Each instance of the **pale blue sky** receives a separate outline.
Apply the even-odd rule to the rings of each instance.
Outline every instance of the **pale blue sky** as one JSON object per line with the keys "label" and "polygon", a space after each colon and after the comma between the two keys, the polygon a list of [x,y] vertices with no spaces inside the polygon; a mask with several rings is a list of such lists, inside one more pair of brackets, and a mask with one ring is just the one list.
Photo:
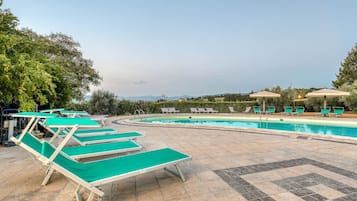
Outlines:
{"label": "pale blue sky", "polygon": [[236,0],[125,0],[105,0],[101,1],[87,0],[38,0],[34,1],[12,0],[4,0],[3,8],[9,8],[20,19],[20,27],[28,27],[39,33],[46,34],[53,32],[62,32],[72,36],[80,45],[85,57],[94,60],[94,66],[100,73],[104,80],[99,88],[109,90],[121,96],[156,95],[197,95],[248,92],[278,85],[282,87],[331,87],[331,83],[339,69],[340,64],[357,41],[357,26],[355,26],[357,1],[339,0],[332,1],[326,0],[273,0],[269,1],[261,0],[242,1]]}

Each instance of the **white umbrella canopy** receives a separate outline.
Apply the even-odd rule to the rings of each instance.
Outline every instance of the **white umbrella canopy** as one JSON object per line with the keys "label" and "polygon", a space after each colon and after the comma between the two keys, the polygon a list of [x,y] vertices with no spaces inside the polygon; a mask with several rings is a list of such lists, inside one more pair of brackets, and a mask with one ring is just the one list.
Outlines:
{"label": "white umbrella canopy", "polygon": [[273,98],[280,97],[280,94],[275,93],[267,91],[259,91],[261,92],[254,93],[249,95],[249,97],[254,98],[263,98],[263,111],[265,111],[265,98]]}
{"label": "white umbrella canopy", "polygon": [[328,89],[324,88],[326,89],[322,89],[311,92],[307,94],[306,93],[306,97],[310,98],[311,97],[324,97],[324,108],[326,108],[327,102],[327,97],[332,97],[347,96],[351,94],[349,92],[341,91],[333,89]]}

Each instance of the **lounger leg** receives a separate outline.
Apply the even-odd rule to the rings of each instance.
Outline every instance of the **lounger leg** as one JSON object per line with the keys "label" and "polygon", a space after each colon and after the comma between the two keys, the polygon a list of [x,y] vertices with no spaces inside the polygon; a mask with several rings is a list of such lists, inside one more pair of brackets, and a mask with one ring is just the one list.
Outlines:
{"label": "lounger leg", "polygon": [[43,186],[47,184],[49,181],[54,171],[54,169],[53,168],[49,168],[46,173],[46,175],[42,183]]}
{"label": "lounger leg", "polygon": [[75,191],[75,196],[77,201],[82,201],[82,197],[80,195],[80,191],[81,187],[82,186],[78,185]]}
{"label": "lounger leg", "polygon": [[178,177],[180,177],[183,182],[185,182],[185,178],[183,174],[178,165],[177,163],[175,166],[175,167],[177,171],[177,173],[167,168],[164,168],[165,170]]}
{"label": "lounger leg", "polygon": [[91,192],[87,200],[88,201],[92,201],[94,198],[94,194],[95,193]]}
{"label": "lounger leg", "polygon": [[178,164],[175,165],[177,172],[178,172],[180,176],[182,181],[185,182],[185,178],[181,170],[178,165]]}

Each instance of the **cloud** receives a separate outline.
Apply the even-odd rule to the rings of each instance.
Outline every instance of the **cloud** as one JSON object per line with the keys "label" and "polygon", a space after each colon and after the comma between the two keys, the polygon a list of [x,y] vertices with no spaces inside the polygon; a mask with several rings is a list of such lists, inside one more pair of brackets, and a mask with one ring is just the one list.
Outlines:
{"label": "cloud", "polygon": [[140,81],[134,81],[133,84],[136,85],[143,85],[148,83],[149,82],[142,80],[138,80]]}

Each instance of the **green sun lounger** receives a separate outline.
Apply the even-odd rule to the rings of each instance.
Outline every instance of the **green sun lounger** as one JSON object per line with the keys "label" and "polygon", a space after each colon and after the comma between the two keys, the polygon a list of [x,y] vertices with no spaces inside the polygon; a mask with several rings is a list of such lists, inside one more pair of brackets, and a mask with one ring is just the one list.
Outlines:
{"label": "green sun lounger", "polygon": [[[74,134],[80,136],[91,136],[102,135],[118,133],[114,128],[98,128],[96,129],[80,129],[76,130]],[[64,131],[68,133],[71,130],[67,129],[64,129]]]}
{"label": "green sun lounger", "polygon": [[[103,185],[134,176],[164,168],[165,169],[170,166],[175,166],[177,171],[176,175],[180,177],[184,181],[186,181],[180,169],[178,164],[184,161],[190,160],[192,157],[190,156],[170,148],[166,148],[129,155],[85,163],[81,163],[73,160],[68,157],[62,152],[56,153],[56,149],[46,142],[41,142],[29,133],[26,133],[22,136],[23,140],[19,145],[36,156],[36,158],[46,164],[50,165],[45,178],[42,184],[47,184],[54,171],[56,171],[64,175],[78,184],[75,193],[77,200],[82,200],[79,191],[83,188],[90,191],[90,194],[87,200],[93,200],[94,196],[103,197],[104,193],[99,187]],[[174,173],[170,169],[169,172]]]}
{"label": "green sun lounger", "polygon": [[[72,136],[72,139],[79,144],[83,146],[89,145],[92,144],[104,143],[113,142],[118,142],[122,141],[135,140],[136,138],[143,137],[144,135],[140,133],[133,131],[134,132],[129,132],[117,133],[119,132],[113,133],[109,133],[100,135],[86,134],[78,134],[74,133]],[[52,134],[53,132],[53,136],[50,142],[51,142],[58,136],[66,137],[69,133],[70,132],[63,132],[63,130],[58,131],[60,130],[57,128],[50,128],[45,125],[42,126],[45,126]]]}
{"label": "green sun lounger", "polygon": [[293,107],[291,106],[284,106],[284,112],[283,113],[287,115],[289,115],[293,113]]}
{"label": "green sun lounger", "polygon": [[305,109],[303,106],[296,106],[295,111],[293,114],[298,115],[302,115],[304,113]]}
{"label": "green sun lounger", "polygon": [[321,115],[324,116],[328,116],[331,111],[331,108],[329,107],[325,107],[327,108],[321,108]]}
{"label": "green sun lounger", "polygon": [[136,132],[123,132],[125,133],[120,133],[104,135],[92,136],[82,136],[76,135],[78,134],[73,135],[73,139],[78,143],[82,145],[96,144],[98,143],[117,142],[122,141],[133,140],[139,137],[143,137],[144,135],[140,133]]}
{"label": "green sun lounger", "polygon": [[72,158],[77,160],[80,159],[84,158],[100,156],[114,154],[122,153],[127,152],[138,151],[142,149],[142,146],[141,146],[134,141],[130,140],[128,141],[114,142],[99,144],[95,144],[83,146],[79,146],[65,147],[62,150],[63,152]]}
{"label": "green sun lounger", "polygon": [[266,113],[269,114],[275,113],[275,109],[276,111],[275,106],[268,106]]}
{"label": "green sun lounger", "polygon": [[337,116],[341,116],[344,112],[344,107],[335,107],[337,106],[333,107],[333,113],[332,114],[336,116],[337,118]]}
{"label": "green sun lounger", "polygon": [[253,112],[257,114],[261,114],[262,111],[261,110],[260,106],[254,106],[253,108]]}
{"label": "green sun lounger", "polygon": [[[127,152],[140,150],[142,147],[133,141],[122,141],[120,142],[115,142],[100,144],[90,145],[84,146],[80,146],[65,147],[61,150],[71,157],[75,159],[98,156]],[[14,117],[20,117],[35,118],[39,119],[44,118],[52,118],[58,116],[55,114],[42,113],[30,112],[23,112],[12,115]],[[29,129],[24,129],[23,132],[31,132],[33,128],[37,121],[29,121],[30,126],[25,126]],[[22,139],[15,139],[14,143],[19,143]]]}

